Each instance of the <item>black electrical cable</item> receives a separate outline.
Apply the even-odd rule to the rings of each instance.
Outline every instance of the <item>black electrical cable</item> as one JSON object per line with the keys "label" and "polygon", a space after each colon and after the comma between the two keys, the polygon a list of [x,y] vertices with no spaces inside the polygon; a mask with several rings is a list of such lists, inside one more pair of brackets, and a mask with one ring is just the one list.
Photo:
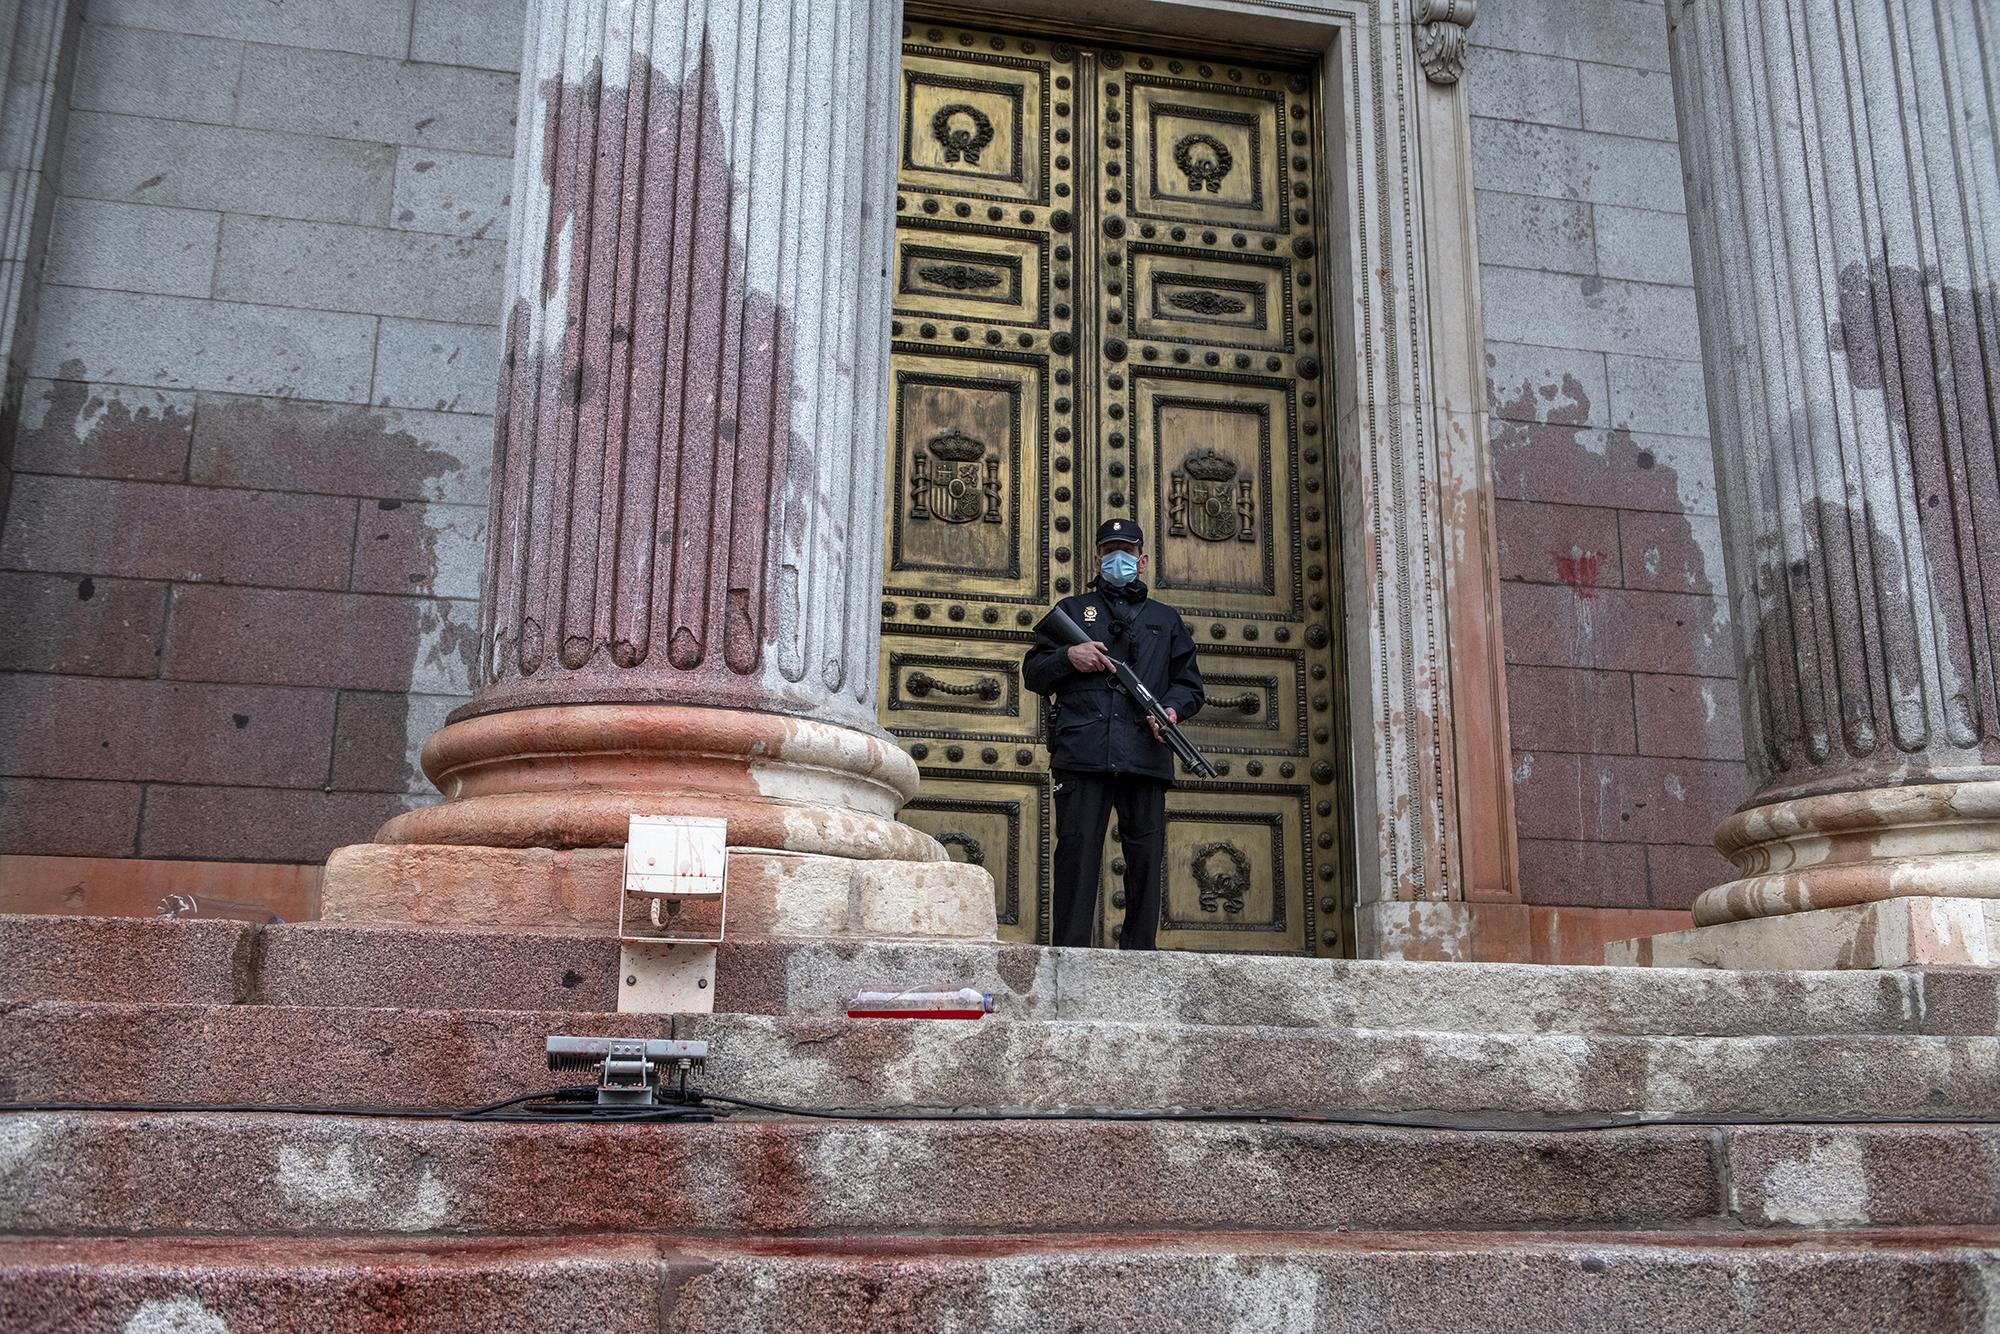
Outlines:
{"label": "black electrical cable", "polygon": [[521,1104],[537,1101],[581,1101],[595,1097],[596,1085],[571,1085],[541,1092],[520,1095],[458,1113],[463,1119],[478,1119]]}
{"label": "black electrical cable", "polygon": [[[651,1113],[650,1119],[664,1119],[663,1114],[677,1113],[686,1118],[710,1119],[719,1113],[683,1104],[646,1108],[598,1108],[592,1100],[598,1091],[596,1085],[578,1085],[534,1092],[469,1109],[376,1107],[344,1105],[328,1106],[297,1104],[160,1104],[61,1102],[0,1104],[0,1113],[104,1112],[108,1113],[269,1114],[534,1123],[557,1121],[611,1121],[626,1119],[621,1113]],[[574,1112],[511,1112],[507,1109],[538,1102],[573,1104],[590,1110]]]}
{"label": "black electrical cable", "polygon": [[405,1109],[359,1106],[322,1106],[295,1104],[158,1104],[67,1102],[0,1104],[0,1113],[38,1113],[69,1112],[226,1114],[231,1113],[253,1113],[361,1117],[395,1117],[444,1120],[461,1119],[466,1113],[456,1109],[421,1108]]}
{"label": "black electrical cable", "polygon": [[[1639,1128],[1926,1126],[2000,1126],[2000,1116],[1774,1116],[1720,1115],[1704,1117],[1615,1114],[1568,1120],[1498,1120],[1475,1115],[1457,1120],[1368,1112],[1151,1109],[847,1109],[811,1108],[690,1089],[686,1101],[652,1106],[600,1106],[583,1100],[596,1094],[596,1086],[584,1085],[535,1092],[470,1109],[400,1108],[282,1104],[161,1104],[64,1102],[0,1104],[0,1113],[98,1112],[137,1113],[284,1114],[542,1124],[551,1123],[654,1123],[708,1119],[728,1112],[706,1106],[711,1103],[795,1117],[852,1121],[962,1122],[1019,1121],[1199,1122],[1301,1124],[1431,1131],[1524,1134],[1586,1133]],[[577,1111],[511,1111],[536,1101],[576,1105]]]}
{"label": "black electrical cable", "polygon": [[1663,1116],[1613,1113],[1591,1118],[1563,1120],[1488,1120],[1476,1115],[1459,1120],[1425,1119],[1391,1113],[1253,1110],[1117,1109],[823,1109],[764,1102],[691,1088],[689,1097],[784,1115],[821,1119],[873,1121],[948,1121],[1071,1120],[1193,1122],[1258,1122],[1461,1132],[1532,1133],[1566,1133],[1661,1127],[1717,1128],[1735,1126],[1831,1126],[1912,1125],[1967,1126],[2000,1125],[2000,1116],[1881,1116],[1767,1117],[1722,1115],[1713,1117]]}

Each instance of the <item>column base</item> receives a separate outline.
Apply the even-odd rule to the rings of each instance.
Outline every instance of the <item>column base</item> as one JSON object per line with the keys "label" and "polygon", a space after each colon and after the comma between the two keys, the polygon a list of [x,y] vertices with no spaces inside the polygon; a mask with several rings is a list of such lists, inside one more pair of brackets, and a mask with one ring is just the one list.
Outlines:
{"label": "column base", "polygon": [[390,819],[376,835],[381,843],[446,844],[488,848],[578,848],[623,846],[632,812],[711,816],[727,820],[729,844],[860,859],[943,861],[947,854],[930,836],[895,819],[896,812],[917,793],[918,767],[885,736],[809,719],[738,709],[643,703],[596,703],[516,709],[461,718],[440,729],[424,746],[422,768],[446,800]]}
{"label": "column base", "polygon": [[1860,905],[1913,896],[1959,899],[2000,899],[2000,780],[1976,780],[1875,788],[1782,801],[1742,811],[1721,824],[1716,846],[1737,865],[1741,878],[1703,892],[1692,905],[1696,924],[1705,926]]}
{"label": "column base", "polygon": [[894,818],[917,788],[917,766],[884,736],[808,719],[736,709],[641,703],[598,703],[517,709],[463,718],[442,728],[424,748],[423,766],[446,800],[390,819],[372,843],[338,848],[327,862],[321,897],[322,920],[358,924],[615,933],[629,816],[634,811],[709,816],[728,822],[728,935],[996,940],[993,881],[985,869],[950,861],[936,839]]}
{"label": "column base", "polygon": [[[353,925],[616,933],[623,858],[622,848],[544,849],[374,843],[338,848],[327,862],[321,897],[321,921]],[[993,878],[982,868],[951,861],[899,861],[731,849],[728,857],[728,936],[854,937],[991,941],[997,938]]]}
{"label": "column base", "polygon": [[1612,942],[1605,947],[1604,962],[1616,966],[1692,967],[1743,970],[1796,970],[2000,967],[2000,900],[1913,896],[1706,926],[1638,939]]}

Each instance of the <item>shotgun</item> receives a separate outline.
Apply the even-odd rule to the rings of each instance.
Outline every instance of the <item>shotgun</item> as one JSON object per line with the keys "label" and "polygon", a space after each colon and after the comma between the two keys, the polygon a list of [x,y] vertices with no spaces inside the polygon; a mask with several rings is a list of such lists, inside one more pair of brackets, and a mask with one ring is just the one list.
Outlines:
{"label": "shotgun", "polygon": [[[1126,664],[1114,657],[1110,660],[1113,675],[1119,687],[1157,723],[1164,739],[1188,770],[1199,778],[1218,778],[1218,772],[1186,736],[1166,710]],[[1070,645],[1096,642],[1059,605],[1051,610],[1046,621],[1056,639]]]}

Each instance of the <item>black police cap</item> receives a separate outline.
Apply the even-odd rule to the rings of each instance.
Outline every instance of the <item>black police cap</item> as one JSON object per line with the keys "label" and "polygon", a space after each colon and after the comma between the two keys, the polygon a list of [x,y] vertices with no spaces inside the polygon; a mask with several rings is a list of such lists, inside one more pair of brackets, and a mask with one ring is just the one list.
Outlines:
{"label": "black police cap", "polygon": [[1113,518],[1105,520],[1101,523],[1097,532],[1096,544],[1100,549],[1107,543],[1120,542],[1143,546],[1143,531],[1136,522],[1125,518]]}

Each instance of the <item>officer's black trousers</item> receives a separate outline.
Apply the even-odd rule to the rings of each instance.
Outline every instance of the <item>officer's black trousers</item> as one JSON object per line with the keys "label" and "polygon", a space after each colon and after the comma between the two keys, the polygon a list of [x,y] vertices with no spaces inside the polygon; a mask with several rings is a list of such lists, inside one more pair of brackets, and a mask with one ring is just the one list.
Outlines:
{"label": "officer's black trousers", "polygon": [[1165,835],[1166,781],[1137,776],[1056,769],[1052,775],[1055,787],[1056,845],[1054,863],[1052,943],[1059,946],[1090,946],[1096,917],[1101,858],[1109,817],[1115,808],[1124,860],[1125,913],[1118,944],[1121,949],[1155,949],[1161,904]]}

